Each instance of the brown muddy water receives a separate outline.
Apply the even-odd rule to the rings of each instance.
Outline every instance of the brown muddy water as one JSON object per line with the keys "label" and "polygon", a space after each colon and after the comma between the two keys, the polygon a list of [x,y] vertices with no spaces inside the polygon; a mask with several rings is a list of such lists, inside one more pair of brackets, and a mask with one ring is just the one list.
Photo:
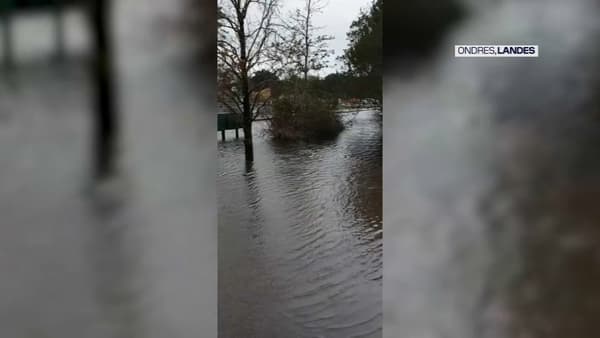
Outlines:
{"label": "brown muddy water", "polygon": [[382,150],[381,116],[375,112],[364,111],[346,118],[348,127],[335,140],[316,144],[277,144],[264,135],[264,122],[255,122],[255,164],[249,168],[245,165],[242,140],[235,140],[232,132],[226,142],[219,142],[219,175],[217,187],[219,194],[219,328],[221,337],[380,337],[382,316]]}

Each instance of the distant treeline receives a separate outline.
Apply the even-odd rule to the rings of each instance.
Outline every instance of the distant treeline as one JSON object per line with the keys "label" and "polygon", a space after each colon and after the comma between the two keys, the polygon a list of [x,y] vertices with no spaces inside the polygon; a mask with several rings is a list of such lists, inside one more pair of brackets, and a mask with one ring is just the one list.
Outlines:
{"label": "distant treeline", "polygon": [[299,77],[292,77],[284,79],[280,79],[272,73],[266,70],[260,70],[252,79],[253,83],[259,84],[264,88],[270,88],[272,97],[276,98],[291,92],[297,87],[302,85],[302,89],[319,95],[334,99],[348,99],[355,98],[362,99],[371,98],[380,100],[382,93],[381,77],[377,75],[358,76],[347,73],[333,73],[323,77],[309,77],[306,84],[301,83],[304,80]]}

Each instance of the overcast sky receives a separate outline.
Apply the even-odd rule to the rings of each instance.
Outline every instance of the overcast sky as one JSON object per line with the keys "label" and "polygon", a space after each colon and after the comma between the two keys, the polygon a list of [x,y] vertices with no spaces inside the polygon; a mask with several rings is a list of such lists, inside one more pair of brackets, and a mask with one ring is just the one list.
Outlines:
{"label": "overcast sky", "polygon": [[[346,36],[351,24],[358,16],[362,8],[368,8],[373,0],[326,0],[328,4],[323,13],[318,15],[315,19],[315,25],[323,27],[322,34],[332,35],[336,38],[329,42],[329,47],[335,51],[334,58],[343,54],[343,50],[347,47],[347,41]],[[286,14],[290,11],[304,6],[306,0],[281,0],[282,6],[282,14]],[[321,72],[321,75],[330,73],[335,71],[335,68],[330,68]],[[334,59],[329,66],[338,66]]]}

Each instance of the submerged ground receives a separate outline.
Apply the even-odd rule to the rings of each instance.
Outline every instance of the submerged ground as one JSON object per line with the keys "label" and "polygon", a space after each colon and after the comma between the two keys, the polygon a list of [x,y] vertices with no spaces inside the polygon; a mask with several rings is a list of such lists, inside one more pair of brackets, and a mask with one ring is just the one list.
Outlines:
{"label": "submerged ground", "polygon": [[334,140],[316,144],[277,143],[268,139],[264,132],[265,122],[255,122],[255,163],[249,167],[245,165],[242,139],[237,141],[230,132],[227,142],[219,142],[219,176],[218,180],[219,204],[219,330],[222,337],[381,337],[382,312],[382,139],[380,114],[370,111],[363,111],[346,117],[348,127]]}

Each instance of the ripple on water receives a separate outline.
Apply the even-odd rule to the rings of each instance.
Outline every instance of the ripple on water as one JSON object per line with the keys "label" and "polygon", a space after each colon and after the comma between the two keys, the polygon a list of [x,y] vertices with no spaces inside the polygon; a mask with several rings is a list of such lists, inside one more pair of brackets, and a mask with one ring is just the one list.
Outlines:
{"label": "ripple on water", "polygon": [[[381,335],[381,285],[382,263],[381,182],[381,119],[375,112],[362,112],[352,117],[347,129],[334,141],[319,144],[281,145],[259,136],[255,141],[255,165],[247,174],[243,159],[243,145],[241,141],[226,141],[219,144],[221,173],[219,177],[220,205],[220,288],[227,289],[230,297],[220,299],[221,312],[229,314],[220,325],[223,337],[233,337],[244,328],[247,335],[264,337],[287,336],[314,337],[377,337]],[[239,303],[243,299],[255,304],[240,311]],[[260,229],[255,240],[247,236],[251,229]],[[265,127],[258,124],[254,127],[258,132]],[[226,249],[235,244],[241,244],[237,249]],[[233,279],[240,277],[245,279],[243,284]],[[243,275],[230,272],[243,269]],[[247,311],[257,311],[251,317]],[[256,316],[261,318],[261,324],[256,322]]]}

